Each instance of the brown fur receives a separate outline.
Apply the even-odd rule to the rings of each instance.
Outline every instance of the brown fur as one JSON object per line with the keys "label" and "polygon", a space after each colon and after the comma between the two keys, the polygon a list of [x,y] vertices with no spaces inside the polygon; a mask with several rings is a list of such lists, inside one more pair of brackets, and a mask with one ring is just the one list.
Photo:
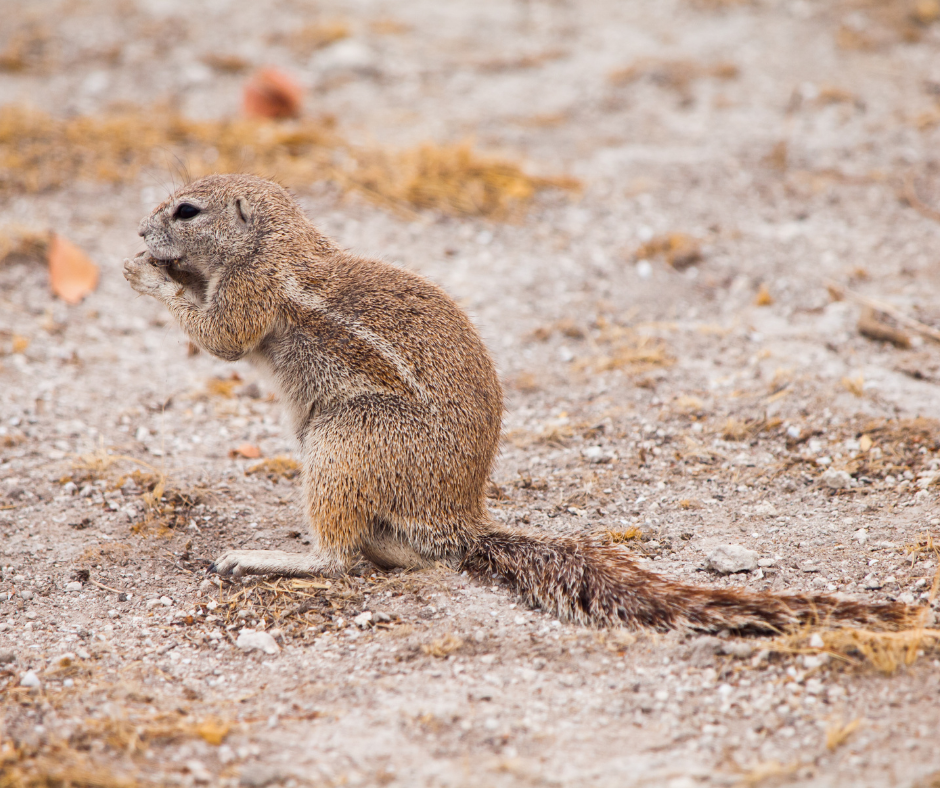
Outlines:
{"label": "brown fur", "polygon": [[[899,626],[913,613],[903,605],[869,605],[820,596],[755,594],[677,584],[639,567],[623,549],[578,538],[549,537],[499,528],[486,511],[484,491],[497,453],[503,397],[491,358],[468,318],[441,289],[413,273],[343,252],[315,229],[286,191],[273,183],[247,175],[216,175],[183,187],[140,224],[149,251],[125,262],[125,275],[135,290],[161,299],[195,343],[224,360],[247,358],[269,373],[287,408],[300,449],[307,517],[315,549],[307,555],[267,551],[229,551],[214,562],[221,573],[272,573],[292,575],[345,571],[361,553],[382,567],[415,566],[441,559],[474,572],[504,576],[528,601],[568,620],[592,625],[754,632],[779,631],[810,619]],[[199,213],[185,217],[179,212],[184,202]]]}

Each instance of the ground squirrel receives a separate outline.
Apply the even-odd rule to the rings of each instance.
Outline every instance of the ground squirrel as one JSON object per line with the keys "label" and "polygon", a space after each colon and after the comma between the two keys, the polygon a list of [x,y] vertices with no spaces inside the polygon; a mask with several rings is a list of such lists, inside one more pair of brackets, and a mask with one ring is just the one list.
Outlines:
{"label": "ground squirrel", "polygon": [[344,572],[362,554],[382,568],[419,566],[439,559],[479,575],[501,575],[530,603],[567,620],[585,624],[752,633],[779,631],[811,619],[900,626],[915,610],[899,604],[872,605],[817,595],[775,595],[683,585],[641,568],[625,549],[580,536],[560,537],[507,528],[493,521],[485,506],[485,491],[498,448],[502,411],[502,393],[493,362],[470,320],[440,288],[412,272],[348,253],[318,232],[286,190],[274,183],[249,175],[213,175],[183,186],[139,225],[148,250],[125,262],[123,273],[133,288],[164,303],[192,340],[208,352],[225,360],[248,359],[269,373],[288,412],[300,452],[306,512],[313,546],[308,554],[238,549],[222,554],[212,566],[217,573],[301,575]]}

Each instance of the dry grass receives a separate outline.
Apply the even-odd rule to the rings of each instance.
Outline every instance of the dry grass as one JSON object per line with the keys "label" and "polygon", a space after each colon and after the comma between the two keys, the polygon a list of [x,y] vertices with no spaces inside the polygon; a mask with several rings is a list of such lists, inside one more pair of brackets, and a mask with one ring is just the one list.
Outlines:
{"label": "dry grass", "polygon": [[844,12],[862,13],[867,19],[867,23],[862,26],[843,25],[837,30],[836,41],[841,48],[851,50],[872,50],[893,44],[899,41],[913,43],[921,40],[929,27],[940,20],[940,4],[935,0],[843,0],[839,4]]}
{"label": "dry grass", "polygon": [[681,232],[675,232],[655,237],[642,245],[634,252],[633,257],[637,260],[645,259],[662,258],[672,267],[678,270],[683,270],[701,261],[703,257],[700,242],[693,237]]}
{"label": "dry grass", "polygon": [[234,375],[227,378],[215,377],[208,380],[206,384],[206,392],[209,397],[226,398],[233,398],[235,395],[235,391],[242,381],[239,377]]}
{"label": "dry grass", "polygon": [[48,232],[15,225],[0,228],[0,265],[10,262],[25,261],[45,261],[51,237]]}
{"label": "dry grass", "polygon": [[351,33],[348,23],[339,19],[311,23],[292,33],[287,40],[289,45],[300,57],[308,57],[316,51],[345,38],[349,37]]}
{"label": "dry grass", "polygon": [[108,115],[60,119],[18,106],[0,107],[0,192],[35,192],[64,187],[78,181],[129,182],[147,171],[165,173],[174,161],[185,162],[186,178],[195,178],[211,172],[255,172],[299,188],[327,179],[395,210],[432,209],[448,213],[506,219],[518,216],[535,194],[547,188],[577,188],[572,179],[530,176],[515,162],[478,155],[469,143],[450,145],[426,144],[414,149],[394,152],[350,146],[327,119],[281,122],[250,120],[191,121],[167,109],[127,110]]}
{"label": "dry grass", "polygon": [[845,468],[851,475],[882,479],[888,475],[901,476],[908,470],[917,478],[925,473],[929,474],[929,463],[940,454],[940,421],[924,418],[868,421],[857,424],[853,432],[860,440],[860,445],[868,447],[846,463]]}
{"label": "dry grass", "polygon": [[716,78],[722,80],[735,79],[739,74],[739,69],[735,64],[728,62],[720,62],[712,64],[705,64],[683,59],[678,60],[654,58],[641,58],[629,66],[616,70],[609,75],[609,81],[613,84],[619,86],[630,84],[640,80],[646,79],[657,85],[674,90],[684,98],[689,98],[693,81],[703,78]]}
{"label": "dry grass", "polygon": [[299,475],[301,468],[300,464],[295,460],[288,456],[279,456],[266,459],[251,466],[245,471],[245,475],[253,475],[259,473],[265,474],[269,479],[280,478],[292,479]]}
{"label": "dry grass", "polygon": [[438,658],[444,658],[458,651],[464,644],[464,640],[453,634],[448,634],[440,638],[437,638],[421,646],[421,651],[430,656]]}
{"label": "dry grass", "polygon": [[[101,444],[95,451],[79,455],[73,460],[71,473],[59,480],[62,484],[71,481],[78,485],[112,478],[114,467],[123,463],[133,463],[146,469],[154,474],[159,473],[155,467],[144,461],[127,455],[113,454]],[[113,486],[120,487],[129,475],[120,477],[120,483]]]}
{"label": "dry grass", "polygon": [[485,216],[502,220],[519,218],[524,207],[539,191],[550,188],[577,189],[579,184],[571,178],[547,178],[529,175],[517,164],[504,159],[478,156],[469,142],[452,145],[439,145],[428,143],[408,151],[389,153],[378,149],[359,156],[358,167],[346,175],[347,183],[391,207],[410,206],[420,209],[432,209],[451,214]]}
{"label": "dry grass", "polygon": [[605,532],[608,539],[613,543],[620,544],[636,541],[641,539],[643,534],[642,530],[636,527],[631,527],[620,531],[609,530]]}
{"label": "dry grass", "polygon": [[829,751],[833,751],[847,742],[850,737],[864,722],[863,718],[858,718],[847,723],[839,721],[834,721],[827,729],[825,735],[825,740],[826,746]]}
{"label": "dry grass", "polygon": [[596,352],[592,357],[577,359],[573,362],[573,368],[577,371],[589,370],[595,372],[603,372],[618,369],[633,374],[642,374],[657,368],[668,367],[676,361],[669,353],[667,344],[663,339],[640,332],[633,328],[620,326],[600,317],[597,322],[598,332],[592,343]]}
{"label": "dry grass", "polygon": [[739,420],[729,417],[721,429],[720,435],[723,440],[739,442],[749,440],[764,432],[769,432],[778,428],[782,423],[781,418],[759,418]]}

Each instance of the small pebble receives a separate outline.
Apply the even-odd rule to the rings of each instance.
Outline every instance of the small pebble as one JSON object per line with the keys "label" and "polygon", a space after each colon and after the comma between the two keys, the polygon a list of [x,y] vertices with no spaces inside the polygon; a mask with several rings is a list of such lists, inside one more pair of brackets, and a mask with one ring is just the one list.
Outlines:
{"label": "small pebble", "polygon": [[868,540],[868,533],[865,528],[861,528],[855,532],[853,537],[860,545],[864,545]]}
{"label": "small pebble", "polygon": [[212,775],[203,763],[194,759],[186,760],[186,767],[189,772],[197,783],[210,783],[213,779]]}
{"label": "small pebble", "polygon": [[275,655],[281,650],[272,636],[266,632],[249,629],[242,629],[236,641],[236,647],[244,651],[260,650],[269,655]]}
{"label": "small pebble", "polygon": [[107,611],[109,618],[117,618],[119,615],[119,611],[116,609],[111,609]]}
{"label": "small pebble", "polygon": [[721,574],[727,574],[752,571],[758,567],[758,552],[737,544],[727,544],[718,547],[706,558],[707,567]]}
{"label": "small pebble", "polygon": [[72,581],[66,584],[65,590],[68,592],[80,592],[83,588],[82,582],[76,581]]}
{"label": "small pebble", "polygon": [[35,672],[31,670],[29,670],[21,677],[20,686],[32,688],[41,686],[41,682]]}
{"label": "small pebble", "polygon": [[74,680],[70,678],[66,678],[63,682],[63,687],[68,688],[70,688],[74,686]]}
{"label": "small pebble", "polygon": [[169,608],[172,604],[172,600],[169,597],[165,596],[161,596],[158,601],[161,604]]}
{"label": "small pebble", "polygon": [[371,611],[365,610],[354,618],[355,625],[362,629],[367,629],[373,619],[373,615]]}
{"label": "small pebble", "polygon": [[824,472],[821,477],[822,483],[830,489],[848,489],[858,486],[858,482],[847,471],[830,469]]}
{"label": "small pebble", "polygon": [[820,649],[824,648],[825,644],[823,639],[818,633],[814,633],[810,638],[809,642],[809,646],[812,648]]}
{"label": "small pebble", "polygon": [[239,779],[239,785],[243,788],[263,788],[271,783],[282,779],[282,772],[276,767],[260,764],[247,764],[242,770]]}

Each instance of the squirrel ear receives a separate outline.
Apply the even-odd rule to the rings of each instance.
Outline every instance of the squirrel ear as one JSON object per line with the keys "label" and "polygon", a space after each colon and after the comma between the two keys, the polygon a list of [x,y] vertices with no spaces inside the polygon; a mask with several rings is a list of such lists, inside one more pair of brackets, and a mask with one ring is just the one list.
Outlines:
{"label": "squirrel ear", "polygon": [[246,199],[240,197],[236,199],[235,206],[237,218],[241,224],[246,226],[250,223],[251,215],[250,207]]}

